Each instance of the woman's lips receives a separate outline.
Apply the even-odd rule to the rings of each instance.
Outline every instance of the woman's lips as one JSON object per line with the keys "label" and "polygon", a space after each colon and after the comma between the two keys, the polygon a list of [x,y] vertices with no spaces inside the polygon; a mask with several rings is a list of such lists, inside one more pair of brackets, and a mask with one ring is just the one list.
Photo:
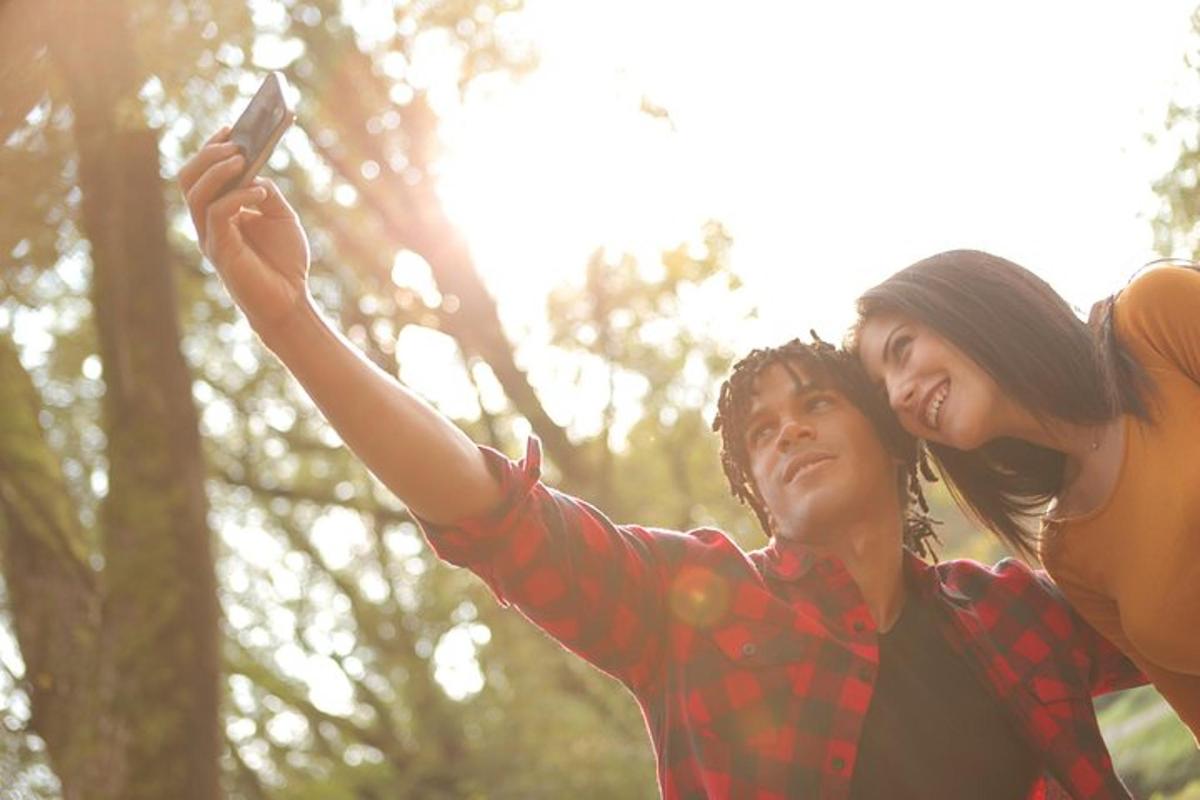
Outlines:
{"label": "woman's lips", "polygon": [[950,388],[950,381],[946,379],[933,386],[927,394],[922,404],[920,417],[925,426],[932,430],[938,430],[940,426],[941,412],[947,398]]}

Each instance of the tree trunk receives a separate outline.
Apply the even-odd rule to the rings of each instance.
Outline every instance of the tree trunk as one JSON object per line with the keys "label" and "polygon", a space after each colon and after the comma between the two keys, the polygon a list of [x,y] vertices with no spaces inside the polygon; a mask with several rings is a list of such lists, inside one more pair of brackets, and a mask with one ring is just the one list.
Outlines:
{"label": "tree trunk", "polygon": [[67,800],[92,796],[117,797],[116,786],[110,782],[112,766],[120,761],[120,738],[108,713],[113,688],[112,671],[100,661],[101,602],[92,570],[87,564],[85,539],[56,456],[44,438],[38,415],[43,404],[11,341],[0,337],[0,560],[10,601],[11,616],[25,666],[24,685],[32,704],[32,726],[43,738]]}
{"label": "tree trunk", "polygon": [[43,71],[44,59],[40,56],[45,44],[37,29],[41,19],[34,9],[39,0],[0,0],[0,146],[22,122],[46,89]]}
{"label": "tree trunk", "polygon": [[[90,243],[93,306],[104,376],[103,422],[107,437],[108,491],[99,511],[104,565],[99,590],[104,618],[82,638],[96,641],[92,670],[113,677],[112,686],[77,687],[76,706],[100,706],[95,714],[68,727],[49,719],[35,706],[35,726],[46,741],[67,797],[211,799],[219,795],[218,611],[197,416],[181,351],[156,132],[148,129],[137,93],[146,77],[139,72],[126,3],[61,0],[42,6],[47,44],[70,94],[77,147],[83,230]],[[57,609],[64,601],[47,586],[29,593],[24,608],[15,608],[18,631],[29,630],[28,618],[70,620],[79,609]],[[103,742],[105,781],[99,784],[54,756],[80,749],[81,743]],[[55,651],[46,671],[52,675],[71,661]],[[21,651],[37,643],[24,636]],[[51,574],[68,570],[58,564]]]}

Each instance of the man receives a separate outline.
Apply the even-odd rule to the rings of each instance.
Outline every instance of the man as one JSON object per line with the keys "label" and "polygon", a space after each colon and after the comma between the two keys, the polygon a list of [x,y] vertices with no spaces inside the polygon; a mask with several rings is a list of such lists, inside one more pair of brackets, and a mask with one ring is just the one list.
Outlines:
{"label": "man", "polygon": [[301,382],[349,446],[421,519],[430,543],[441,558],[476,571],[498,596],[573,651],[621,681],[639,701],[656,751],[660,788],[667,798],[722,797],[1024,797],[1065,790],[1075,797],[1126,797],[1098,732],[1090,695],[1142,681],[1133,666],[1075,617],[1043,577],[1010,560],[990,569],[968,561],[929,567],[903,545],[922,550],[929,525],[907,513],[910,500],[919,498],[917,445],[895,423],[854,358],[828,345],[795,343],[747,356],[722,389],[718,420],[725,470],[735,494],[753,508],[771,540],[767,547],[745,554],[716,529],[682,533],[610,522],[598,510],[541,484],[536,441],[520,464],[475,444],[447,420],[365,359],[315,312],[306,289],[309,250],[299,220],[274,185],[266,181],[213,200],[240,163],[223,130],[183,167],[180,178],[203,248],[259,335]]}

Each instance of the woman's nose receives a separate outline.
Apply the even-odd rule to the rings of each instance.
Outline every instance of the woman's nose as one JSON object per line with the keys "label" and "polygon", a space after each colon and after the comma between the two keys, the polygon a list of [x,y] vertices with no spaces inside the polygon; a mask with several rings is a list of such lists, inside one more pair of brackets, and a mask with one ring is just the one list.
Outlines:
{"label": "woman's nose", "polygon": [[917,394],[914,380],[901,379],[888,383],[888,391],[889,403],[895,412],[900,412],[913,410]]}

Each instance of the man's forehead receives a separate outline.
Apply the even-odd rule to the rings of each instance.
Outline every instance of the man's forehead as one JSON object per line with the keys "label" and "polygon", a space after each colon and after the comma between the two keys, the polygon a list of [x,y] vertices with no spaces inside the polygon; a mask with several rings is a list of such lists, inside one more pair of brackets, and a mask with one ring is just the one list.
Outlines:
{"label": "man's forehead", "polygon": [[826,389],[829,385],[828,377],[823,370],[815,369],[810,364],[794,359],[776,359],[758,371],[751,384],[747,407],[748,413],[753,413],[765,404],[764,395],[770,385],[786,382],[790,385],[788,395]]}

